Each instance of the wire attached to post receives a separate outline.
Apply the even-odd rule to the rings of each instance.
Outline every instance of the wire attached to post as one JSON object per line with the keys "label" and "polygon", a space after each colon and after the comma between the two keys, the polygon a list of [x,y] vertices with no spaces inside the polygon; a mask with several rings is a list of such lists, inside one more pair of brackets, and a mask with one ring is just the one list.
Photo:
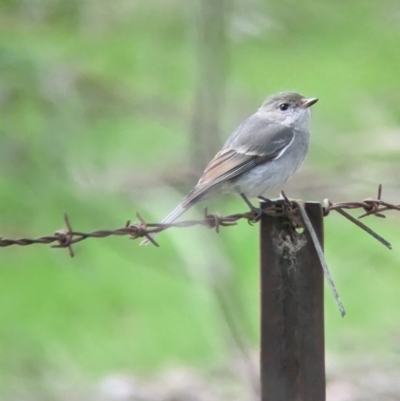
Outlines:
{"label": "wire attached to post", "polygon": [[325,259],[321,246],[319,242],[316,234],[304,208],[301,202],[294,200],[290,201],[295,204],[299,210],[301,214],[304,223],[310,235],[319,258],[324,274],[326,280],[331,291],[333,295],[342,317],[344,317],[346,313],[344,306],[340,298],[333,279]]}

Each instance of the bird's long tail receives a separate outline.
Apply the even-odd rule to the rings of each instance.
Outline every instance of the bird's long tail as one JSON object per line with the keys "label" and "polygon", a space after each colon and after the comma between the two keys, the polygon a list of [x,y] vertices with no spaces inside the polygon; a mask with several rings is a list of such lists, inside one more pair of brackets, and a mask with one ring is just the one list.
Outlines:
{"label": "bird's long tail", "polygon": [[[168,224],[173,222],[189,209],[191,205],[186,204],[183,202],[180,204],[170,213],[161,221],[161,224]],[[149,239],[145,239],[139,244],[141,245],[145,245],[149,243]],[[149,235],[152,239],[157,234],[155,233],[153,234],[149,234]]]}

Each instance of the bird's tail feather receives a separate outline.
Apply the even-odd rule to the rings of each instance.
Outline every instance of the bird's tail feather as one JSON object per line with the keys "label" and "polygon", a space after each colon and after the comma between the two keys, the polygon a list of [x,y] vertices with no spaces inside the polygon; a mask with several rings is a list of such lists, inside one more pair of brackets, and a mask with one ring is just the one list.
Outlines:
{"label": "bird's tail feather", "polygon": [[[181,204],[180,204],[170,213],[161,221],[161,224],[168,224],[173,222],[183,214],[189,207],[182,202]],[[145,238],[140,244],[141,245],[145,245],[149,243],[149,239]],[[152,239],[157,234],[155,233],[153,234],[149,234],[149,235]]]}

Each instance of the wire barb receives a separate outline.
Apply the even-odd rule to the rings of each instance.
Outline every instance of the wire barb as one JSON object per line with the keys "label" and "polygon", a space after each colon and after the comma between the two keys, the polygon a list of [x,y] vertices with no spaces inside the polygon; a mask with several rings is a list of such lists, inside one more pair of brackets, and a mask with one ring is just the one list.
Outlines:
{"label": "wire barb", "polygon": [[74,252],[71,245],[72,244],[73,234],[72,236],[73,231],[67,214],[65,212],[64,215],[64,221],[67,228],[67,230],[64,229],[58,230],[54,234],[56,238],[57,236],[58,241],[58,245],[51,245],[52,248],[67,248],[69,252],[70,258],[74,257]]}
{"label": "wire barb", "polygon": [[[159,245],[154,239],[147,231],[147,225],[145,221],[137,211],[136,216],[140,221],[142,225],[136,225],[137,231],[137,232],[130,234],[130,239],[136,239],[142,237],[146,237],[146,239],[154,245],[154,246],[159,247]],[[129,225],[129,228],[134,227]]]}

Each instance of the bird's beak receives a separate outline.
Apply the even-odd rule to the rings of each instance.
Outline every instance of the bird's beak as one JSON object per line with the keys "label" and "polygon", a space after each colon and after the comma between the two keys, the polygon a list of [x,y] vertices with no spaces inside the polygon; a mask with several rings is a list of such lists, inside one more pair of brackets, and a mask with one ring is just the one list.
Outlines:
{"label": "bird's beak", "polygon": [[318,100],[318,98],[311,98],[309,99],[304,99],[302,103],[301,108],[305,109],[310,107],[315,104]]}

